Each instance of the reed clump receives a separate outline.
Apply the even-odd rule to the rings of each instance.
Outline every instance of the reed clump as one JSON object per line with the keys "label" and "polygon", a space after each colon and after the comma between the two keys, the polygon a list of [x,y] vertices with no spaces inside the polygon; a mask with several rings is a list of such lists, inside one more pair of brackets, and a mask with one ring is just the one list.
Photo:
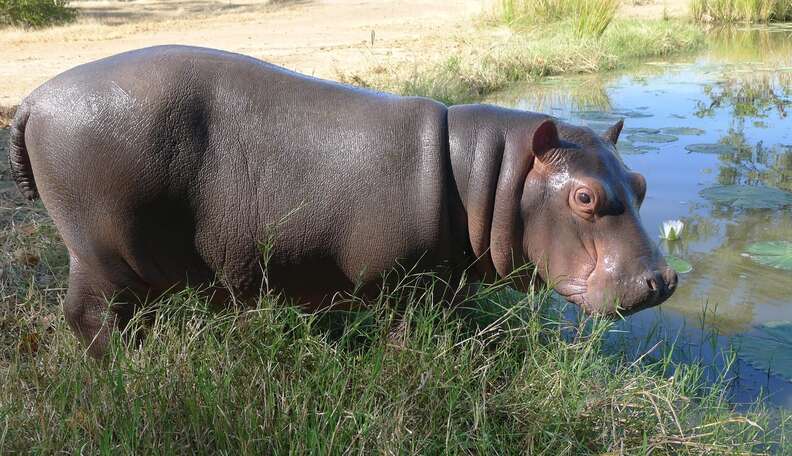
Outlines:
{"label": "reed clump", "polygon": [[692,0],[691,7],[691,12],[694,19],[700,22],[727,23],[747,22],[752,23],[762,23],[792,21],[792,1],[788,0]]}
{"label": "reed clump", "polygon": [[602,35],[615,17],[619,4],[619,0],[500,0],[498,12],[498,18],[505,23],[512,26],[521,25],[544,24],[561,21],[571,21],[574,25],[574,31],[578,36],[597,37]]}

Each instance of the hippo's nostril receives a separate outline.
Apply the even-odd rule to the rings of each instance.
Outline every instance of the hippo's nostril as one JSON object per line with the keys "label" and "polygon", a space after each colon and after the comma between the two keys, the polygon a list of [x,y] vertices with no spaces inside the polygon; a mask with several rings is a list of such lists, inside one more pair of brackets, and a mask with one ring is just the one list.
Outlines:
{"label": "hippo's nostril", "polygon": [[671,268],[667,268],[663,273],[663,277],[666,282],[668,289],[671,290],[675,288],[677,284],[678,280],[678,276],[676,272]]}
{"label": "hippo's nostril", "polygon": [[656,289],[658,289],[656,280],[653,278],[648,278],[647,277],[646,282],[648,286],[653,292],[658,290]]}

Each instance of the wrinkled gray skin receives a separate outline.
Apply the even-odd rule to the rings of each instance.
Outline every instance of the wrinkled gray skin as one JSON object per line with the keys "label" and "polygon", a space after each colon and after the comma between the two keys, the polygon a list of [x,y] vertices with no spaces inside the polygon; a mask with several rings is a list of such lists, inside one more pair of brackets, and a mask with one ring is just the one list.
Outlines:
{"label": "wrinkled gray skin", "polygon": [[[468,268],[482,281],[505,276],[527,261],[537,265],[539,276],[587,311],[603,314],[628,313],[661,303],[672,293],[677,280],[640,225],[638,210],[645,192],[645,179],[627,170],[614,152],[621,122],[600,138],[589,129],[565,124],[545,115],[481,105],[447,107],[428,99],[381,94],[304,76],[245,56],[201,48],[162,46],[125,53],[74,68],[40,86],[22,103],[12,126],[10,156],[13,174],[21,191],[32,200],[39,194],[62,236],[70,254],[69,288],[64,304],[67,320],[95,357],[104,354],[111,329],[125,325],[138,305],[177,287],[218,282],[242,299],[256,296],[263,285],[260,244],[273,241],[266,283],[312,310],[329,304],[331,294],[358,286],[375,287],[383,274],[398,263],[455,275]],[[514,285],[524,289],[527,280],[517,278]]]}

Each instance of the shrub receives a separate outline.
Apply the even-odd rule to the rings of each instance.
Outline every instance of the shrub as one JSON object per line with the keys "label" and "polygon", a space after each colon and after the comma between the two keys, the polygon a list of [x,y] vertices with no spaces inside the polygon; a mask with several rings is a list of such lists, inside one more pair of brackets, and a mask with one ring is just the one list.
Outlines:
{"label": "shrub", "polygon": [[75,9],[68,6],[69,0],[0,0],[0,25],[9,25],[29,27],[40,27],[48,25],[67,22],[71,21],[75,18],[77,13]]}

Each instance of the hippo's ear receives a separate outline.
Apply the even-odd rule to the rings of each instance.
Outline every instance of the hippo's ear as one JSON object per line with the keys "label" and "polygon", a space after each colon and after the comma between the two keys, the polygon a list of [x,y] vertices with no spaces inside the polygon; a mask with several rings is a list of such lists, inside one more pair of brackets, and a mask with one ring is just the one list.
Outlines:
{"label": "hippo's ear", "polygon": [[560,142],[557,128],[553,120],[547,119],[541,122],[536,128],[533,133],[532,142],[532,150],[537,159],[541,161],[545,161],[547,153],[552,150],[560,148]]}
{"label": "hippo's ear", "polygon": [[623,119],[620,119],[617,123],[610,127],[603,135],[604,138],[614,145],[617,143],[620,133],[622,130],[624,123]]}

